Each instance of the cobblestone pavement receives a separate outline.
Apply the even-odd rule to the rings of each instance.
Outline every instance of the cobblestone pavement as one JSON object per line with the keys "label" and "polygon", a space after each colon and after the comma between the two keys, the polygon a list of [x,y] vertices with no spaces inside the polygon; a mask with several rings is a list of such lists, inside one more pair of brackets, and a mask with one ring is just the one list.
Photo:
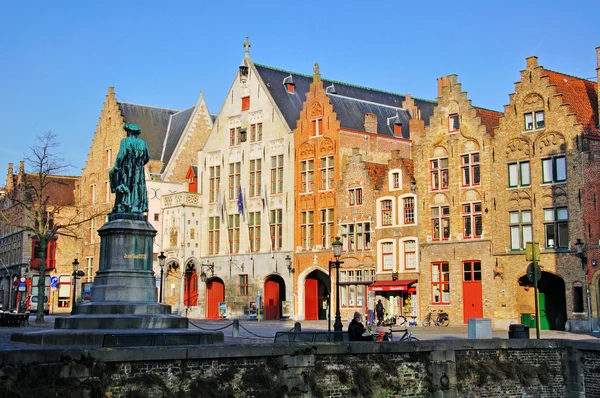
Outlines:
{"label": "cobblestone pavement", "polygon": [[[232,320],[223,320],[213,321],[190,319],[189,329],[203,331],[223,331],[226,344],[249,344],[272,343],[277,331],[289,331],[293,329],[295,322],[290,320],[282,321],[256,321],[240,320],[239,337],[234,338]],[[36,345],[14,342],[10,340],[11,334],[17,332],[31,331],[54,328],[54,320],[56,316],[51,315],[45,317],[45,324],[36,324],[33,315],[30,319],[30,325],[23,327],[0,327],[0,350],[53,349],[58,347]],[[436,327],[411,327],[412,334],[420,340],[459,340],[468,338],[468,328],[465,324],[460,326]],[[576,333],[542,330],[539,336],[543,339],[591,340],[598,342],[600,338],[600,332],[590,333]],[[302,331],[328,331],[327,321],[300,321]],[[493,330],[493,338],[508,338],[508,330]],[[531,329],[529,338],[535,338],[535,329]],[[394,333],[395,340],[400,339],[401,333]],[[348,329],[346,324],[344,330]]]}

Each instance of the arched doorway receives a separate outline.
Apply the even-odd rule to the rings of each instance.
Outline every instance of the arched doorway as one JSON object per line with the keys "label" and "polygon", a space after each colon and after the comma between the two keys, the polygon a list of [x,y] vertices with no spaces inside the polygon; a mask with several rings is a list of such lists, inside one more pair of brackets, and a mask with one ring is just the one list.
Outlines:
{"label": "arched doorway", "polygon": [[304,302],[305,320],[310,320],[327,319],[328,301],[330,285],[330,281],[329,276],[318,270],[316,270],[307,275],[304,285]]}
{"label": "arched doorway", "polygon": [[186,266],[186,269],[184,278],[184,305],[187,307],[198,306],[198,276],[196,272],[195,264],[193,262],[189,262]]}
{"label": "arched doorway", "polygon": [[[565,284],[562,278],[554,274],[543,271],[541,277],[538,283],[538,300],[540,319],[540,329],[545,330],[564,330],[567,319]],[[519,286],[524,286],[519,302],[527,301],[530,308],[534,308],[534,293],[533,284],[525,275],[518,279]],[[527,324],[529,319],[528,314],[520,311],[521,321]],[[533,327],[535,327],[535,320],[532,319]],[[534,314],[534,310],[529,311]]]}
{"label": "arched doorway", "polygon": [[265,279],[264,288],[264,316],[265,320],[278,320],[282,318],[281,305],[282,301],[286,301],[285,283],[281,276],[277,275],[270,275]]}
{"label": "arched doorway", "polygon": [[219,278],[214,278],[206,279],[206,319],[219,319],[219,303],[225,301],[224,285],[223,281]]}

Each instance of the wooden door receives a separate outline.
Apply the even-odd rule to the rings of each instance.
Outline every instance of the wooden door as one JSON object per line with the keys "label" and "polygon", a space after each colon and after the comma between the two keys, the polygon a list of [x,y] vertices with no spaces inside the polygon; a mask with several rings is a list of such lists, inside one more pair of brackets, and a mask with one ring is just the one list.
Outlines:
{"label": "wooden door", "polygon": [[190,272],[186,272],[185,277],[184,284],[184,305],[188,307],[193,306],[198,306],[198,278],[197,274],[195,270]]}
{"label": "wooden door", "polygon": [[224,284],[218,280],[208,281],[207,286],[206,313],[206,319],[219,319],[219,302],[225,302],[224,289]]}
{"label": "wooden door", "polygon": [[539,292],[538,295],[538,299],[540,318],[540,330],[550,330],[550,326],[546,311],[546,300],[545,293]]}
{"label": "wooden door", "polygon": [[318,320],[318,280],[307,277],[305,281],[305,320]]}
{"label": "wooden door", "polygon": [[467,324],[469,318],[483,318],[482,301],[482,286],[480,281],[474,281],[472,282],[463,282],[463,294],[464,318],[463,322]]}
{"label": "wooden door", "polygon": [[278,282],[272,279],[268,279],[265,283],[264,290],[264,308],[265,313],[264,314],[265,320],[278,320],[281,318],[280,305],[280,286]]}

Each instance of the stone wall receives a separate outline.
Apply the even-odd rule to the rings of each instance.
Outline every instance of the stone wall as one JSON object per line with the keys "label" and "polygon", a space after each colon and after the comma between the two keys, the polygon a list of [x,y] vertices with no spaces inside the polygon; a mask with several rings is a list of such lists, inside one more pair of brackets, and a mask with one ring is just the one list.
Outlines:
{"label": "stone wall", "polygon": [[552,340],[464,340],[460,341],[432,341],[412,343],[274,344],[207,346],[198,347],[73,350],[33,350],[24,355],[23,351],[5,351],[0,354],[0,396],[8,396],[175,397],[182,396],[215,397],[453,397],[461,396],[501,397],[600,397],[600,344]]}

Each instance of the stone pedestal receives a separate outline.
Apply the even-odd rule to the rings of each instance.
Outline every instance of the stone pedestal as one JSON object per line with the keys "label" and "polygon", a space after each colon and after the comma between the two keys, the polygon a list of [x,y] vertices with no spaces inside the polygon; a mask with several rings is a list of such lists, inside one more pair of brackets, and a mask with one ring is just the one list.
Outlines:
{"label": "stone pedestal", "polygon": [[171,306],[156,302],[158,298],[155,275],[152,268],[153,254],[153,240],[157,232],[142,214],[122,213],[110,213],[108,222],[98,230],[101,240],[99,269],[94,280],[90,303],[80,304],[74,308],[73,315],[55,319],[55,329],[155,329],[188,328],[188,318],[171,315]]}

